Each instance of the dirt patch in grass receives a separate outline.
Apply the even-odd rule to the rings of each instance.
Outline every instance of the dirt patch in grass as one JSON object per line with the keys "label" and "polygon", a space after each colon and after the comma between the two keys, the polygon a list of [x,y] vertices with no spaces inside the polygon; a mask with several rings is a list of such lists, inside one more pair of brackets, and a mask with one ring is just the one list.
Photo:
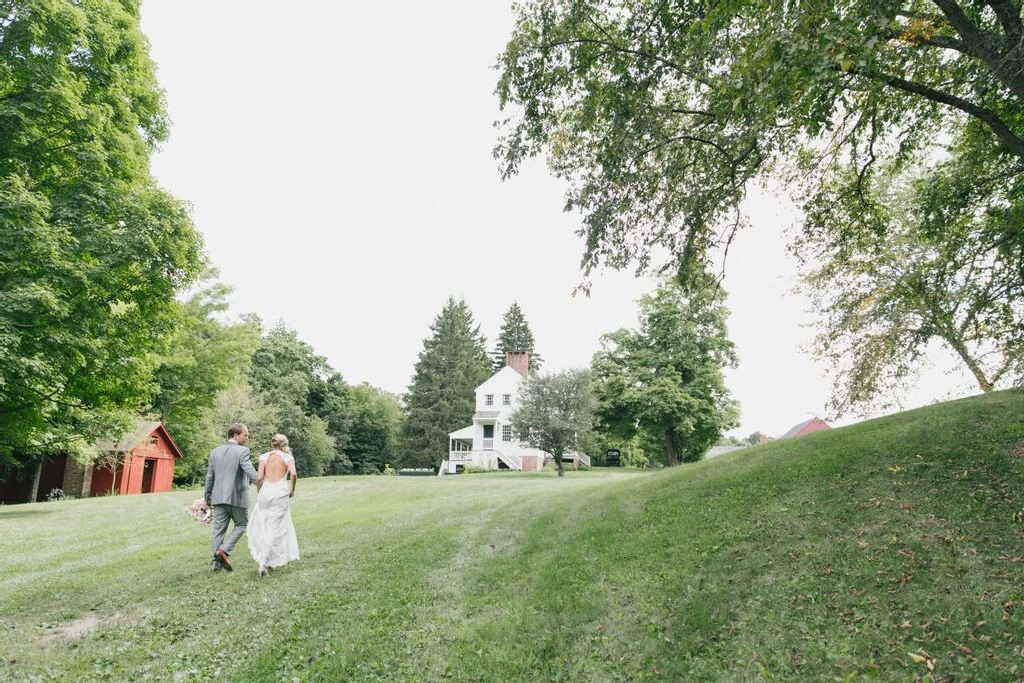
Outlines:
{"label": "dirt patch in grass", "polygon": [[49,647],[63,641],[73,640],[91,634],[100,626],[101,621],[99,617],[94,614],[87,615],[63,624],[48,626],[38,642],[41,647]]}
{"label": "dirt patch in grass", "polygon": [[1016,459],[1020,460],[1024,460],[1024,439],[1015,444],[1010,447],[1010,452]]}

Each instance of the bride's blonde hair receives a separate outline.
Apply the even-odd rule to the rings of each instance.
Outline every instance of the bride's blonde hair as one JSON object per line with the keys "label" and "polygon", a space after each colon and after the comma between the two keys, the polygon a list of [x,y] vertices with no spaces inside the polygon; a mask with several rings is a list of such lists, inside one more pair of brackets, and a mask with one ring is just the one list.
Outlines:
{"label": "bride's blonde hair", "polygon": [[288,453],[290,453],[289,441],[285,435],[278,433],[273,436],[271,443],[272,448],[278,450]]}

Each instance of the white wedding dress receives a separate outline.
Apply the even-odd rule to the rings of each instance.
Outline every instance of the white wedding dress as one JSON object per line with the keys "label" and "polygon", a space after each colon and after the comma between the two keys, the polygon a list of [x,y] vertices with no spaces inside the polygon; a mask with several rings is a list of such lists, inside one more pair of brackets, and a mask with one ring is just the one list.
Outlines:
{"label": "white wedding dress", "polygon": [[[290,514],[290,487],[287,477],[283,477],[276,482],[264,481],[257,496],[255,507],[248,524],[248,545],[253,558],[260,567],[279,568],[299,558],[297,538]],[[279,451],[273,451],[260,456],[261,465],[273,453],[282,457],[289,470],[294,468],[293,460],[290,454]]]}

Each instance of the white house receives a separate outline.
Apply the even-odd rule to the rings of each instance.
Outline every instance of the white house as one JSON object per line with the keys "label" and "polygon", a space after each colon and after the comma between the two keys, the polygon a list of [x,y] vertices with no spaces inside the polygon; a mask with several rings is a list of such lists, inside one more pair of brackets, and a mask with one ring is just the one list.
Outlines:
{"label": "white house", "polygon": [[494,470],[502,468],[526,471],[539,471],[543,466],[548,453],[523,445],[512,438],[511,417],[516,408],[520,386],[528,376],[528,354],[524,352],[506,352],[506,365],[476,388],[475,410],[471,425],[449,434],[449,458],[441,464],[440,474],[453,474],[462,471],[467,465],[484,470]]}

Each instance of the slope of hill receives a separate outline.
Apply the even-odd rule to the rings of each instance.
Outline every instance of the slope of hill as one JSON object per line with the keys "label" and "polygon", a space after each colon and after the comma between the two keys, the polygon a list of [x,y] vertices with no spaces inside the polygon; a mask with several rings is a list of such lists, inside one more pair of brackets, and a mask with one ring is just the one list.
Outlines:
{"label": "slope of hill", "polygon": [[242,544],[236,551],[234,574],[206,573],[209,530],[183,513],[197,491],[0,507],[0,678],[7,680],[629,681],[852,680],[1016,680],[1024,664],[1024,391],[1009,391],[930,407],[795,439],[766,444],[667,471],[593,471],[566,476],[504,474],[435,478],[343,478],[300,481],[293,512],[304,558],[261,581]]}

